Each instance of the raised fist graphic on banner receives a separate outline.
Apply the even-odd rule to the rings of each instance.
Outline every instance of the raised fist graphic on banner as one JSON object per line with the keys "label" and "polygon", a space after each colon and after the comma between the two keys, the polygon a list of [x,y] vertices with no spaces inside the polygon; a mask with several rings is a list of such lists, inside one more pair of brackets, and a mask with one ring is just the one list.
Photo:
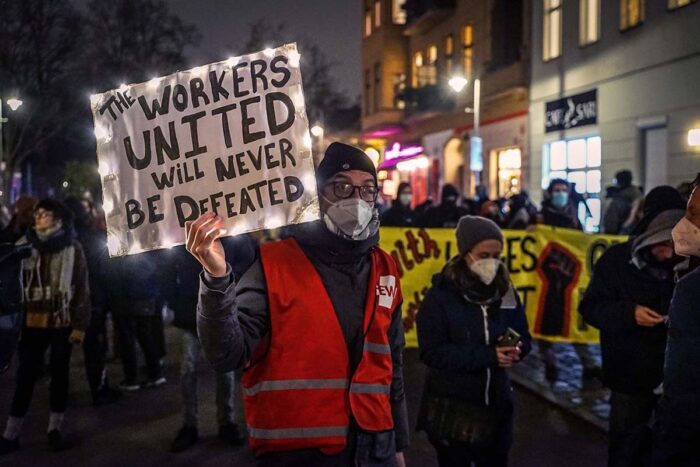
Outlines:
{"label": "raised fist graphic on banner", "polygon": [[535,327],[535,333],[545,336],[551,336],[568,337],[570,333],[570,328],[572,308],[572,293],[582,269],[580,261],[565,247],[557,243],[549,243],[539,258],[537,271],[543,283],[543,288],[540,299]]}

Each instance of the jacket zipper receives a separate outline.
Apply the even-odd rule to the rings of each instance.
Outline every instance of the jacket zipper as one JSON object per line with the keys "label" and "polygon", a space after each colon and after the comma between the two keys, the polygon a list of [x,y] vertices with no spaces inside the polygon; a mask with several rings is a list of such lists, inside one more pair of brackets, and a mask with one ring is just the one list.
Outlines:
{"label": "jacket zipper", "polygon": [[[484,329],[485,343],[487,346],[490,345],[490,335],[488,327],[488,313],[487,315],[488,308],[485,304],[481,306],[483,317]],[[490,368],[486,368],[486,373],[485,401],[486,406],[490,406],[489,394],[491,379],[491,372]]]}

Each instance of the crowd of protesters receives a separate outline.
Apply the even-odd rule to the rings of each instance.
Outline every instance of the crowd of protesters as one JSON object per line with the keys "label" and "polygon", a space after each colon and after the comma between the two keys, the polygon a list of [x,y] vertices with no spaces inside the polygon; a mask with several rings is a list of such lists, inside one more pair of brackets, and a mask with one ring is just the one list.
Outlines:
{"label": "crowd of protesters", "polygon": [[[527,230],[538,224],[582,231],[590,210],[574,185],[563,179],[550,180],[539,210],[524,190],[500,199],[489,199],[487,186],[478,186],[474,199],[464,199],[456,186],[444,185],[437,206],[428,201],[415,207],[411,184],[401,182],[390,208],[379,211],[377,171],[362,150],[334,142],[317,170],[322,220],[283,229],[283,240],[261,244],[248,235],[221,239],[222,220],[213,213],[187,225],[187,245],[170,249],[110,259],[107,254],[104,215],[89,199],[17,199],[12,217],[0,234],[0,243],[20,252],[22,326],[13,401],[0,443],[0,455],[19,449],[22,427],[38,378],[47,371],[51,378],[48,443],[55,452],[70,448],[61,430],[68,402],[71,347],[82,343],[86,377],[95,407],[111,403],[130,392],[165,385],[164,310],[170,310],[181,341],[180,374],[183,420],[170,448],[177,453],[198,442],[198,370],[205,356],[214,371],[219,438],[235,447],[245,442],[234,418],[235,387],[241,383],[250,445],[263,465],[406,465],[402,453],[410,443],[403,374],[400,277],[391,257],[377,247],[379,226],[454,228],[458,252],[433,279],[416,319],[421,360],[428,368],[417,424],[434,446],[440,465],[506,466],[513,435],[514,408],[507,369],[519,363],[533,348],[525,312],[501,258],[505,242],[502,229]],[[700,195],[693,191],[700,179],[684,188],[656,187],[645,196],[628,171],[621,171],[603,203],[601,232],[630,235],[629,241],[611,246],[600,258],[579,310],[586,322],[601,331],[602,368],[587,345],[573,345],[583,367],[582,379],[600,378],[611,391],[609,465],[698,465],[693,440],[700,439],[696,416],[700,411],[700,319],[693,298],[700,276]],[[541,339],[538,343],[547,379],[556,385],[561,369],[552,344]],[[122,364],[120,383],[105,368],[111,341]],[[356,291],[376,290],[379,300]],[[144,356],[145,372],[139,366],[139,354]],[[235,374],[247,368],[240,383]],[[3,281],[9,276],[0,263]]]}

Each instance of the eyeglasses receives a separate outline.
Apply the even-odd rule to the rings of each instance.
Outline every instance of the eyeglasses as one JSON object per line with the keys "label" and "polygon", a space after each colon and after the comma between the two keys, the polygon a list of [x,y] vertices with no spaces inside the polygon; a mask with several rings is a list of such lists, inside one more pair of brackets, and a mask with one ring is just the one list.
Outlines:
{"label": "eyeglasses", "polygon": [[345,182],[333,182],[327,185],[332,185],[334,195],[338,198],[343,199],[347,199],[352,197],[356,190],[359,192],[359,195],[362,200],[368,202],[375,202],[378,195],[378,188],[373,185],[356,186]]}
{"label": "eyeglasses", "polygon": [[53,217],[53,213],[49,211],[41,210],[37,211],[36,211],[33,213],[33,217],[36,219],[40,219],[46,217]]}

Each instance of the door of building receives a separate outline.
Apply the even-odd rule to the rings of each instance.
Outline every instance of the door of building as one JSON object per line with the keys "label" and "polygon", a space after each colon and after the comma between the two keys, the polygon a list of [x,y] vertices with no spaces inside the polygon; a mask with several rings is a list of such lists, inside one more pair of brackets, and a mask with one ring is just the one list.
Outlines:
{"label": "door of building", "polygon": [[667,126],[645,129],[644,132],[644,188],[645,193],[658,186],[668,184],[668,160],[667,137]]}

